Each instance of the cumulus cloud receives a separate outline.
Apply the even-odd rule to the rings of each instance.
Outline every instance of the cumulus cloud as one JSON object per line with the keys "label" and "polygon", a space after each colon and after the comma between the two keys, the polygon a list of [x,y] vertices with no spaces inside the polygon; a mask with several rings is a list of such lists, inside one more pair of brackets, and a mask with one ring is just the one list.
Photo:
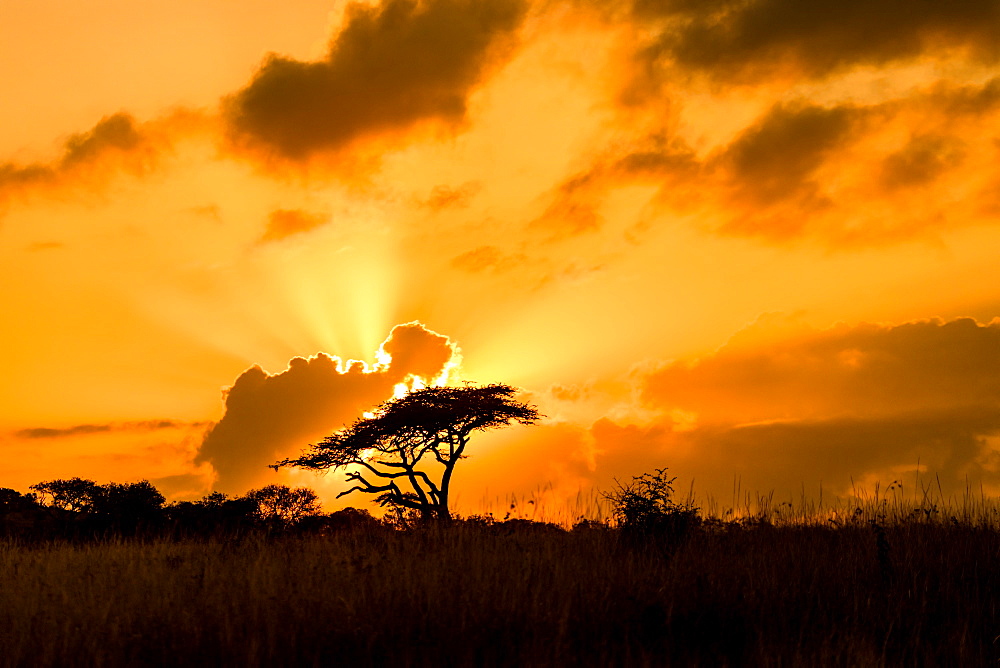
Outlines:
{"label": "cumulus cloud", "polygon": [[361,361],[346,362],[322,353],[310,358],[293,358],[284,372],[270,375],[256,365],[246,370],[225,394],[225,415],[206,435],[196,458],[196,463],[209,462],[217,474],[215,488],[228,493],[242,493],[268,475],[267,466],[360,417],[363,412],[392,397],[395,386],[414,375],[429,383],[457,359],[458,351],[449,339],[415,322],[395,326],[379,350],[392,360],[370,368]]}
{"label": "cumulus cloud", "polygon": [[376,7],[353,2],[347,9],[345,23],[322,61],[304,62],[277,55],[269,56],[248,86],[234,94],[227,102],[227,117],[235,140],[287,159],[299,160],[321,151],[338,149],[363,136],[408,128],[419,122],[432,120],[452,124],[464,120],[468,95],[489,69],[496,47],[518,27],[526,14],[526,2],[519,0],[387,0]]}
{"label": "cumulus cloud", "polygon": [[915,3],[904,0],[816,0],[808,3],[795,0],[723,0],[700,3],[665,0],[637,0],[633,3],[634,17],[643,22],[655,21],[663,25],[659,37],[642,51],[640,58],[647,61],[668,61],[682,70],[700,72],[714,78],[753,80],[792,67],[811,77],[820,77],[860,65],[877,66],[929,56],[949,57],[957,50],[974,59],[993,64],[1000,54],[1000,7],[992,0],[961,0],[946,3],[926,2]]}

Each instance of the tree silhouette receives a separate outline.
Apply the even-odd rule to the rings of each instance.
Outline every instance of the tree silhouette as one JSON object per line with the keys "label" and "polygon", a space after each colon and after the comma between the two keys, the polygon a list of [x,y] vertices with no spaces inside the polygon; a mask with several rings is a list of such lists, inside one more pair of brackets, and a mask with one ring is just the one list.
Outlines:
{"label": "tree silhouette", "polygon": [[312,489],[301,487],[293,489],[285,485],[269,485],[259,489],[252,490],[246,494],[246,498],[257,504],[257,515],[263,521],[285,526],[293,525],[300,521],[303,517],[317,515],[321,509],[317,494]]}
{"label": "tree silhouette", "polygon": [[34,510],[39,508],[36,495],[32,494],[22,494],[11,488],[0,488],[0,514],[12,512],[22,512]]}
{"label": "tree silhouette", "polygon": [[89,510],[110,529],[125,534],[135,533],[144,527],[150,528],[159,524],[162,519],[162,511],[165,498],[149,481],[144,480],[133,483],[108,483],[97,487]]}
{"label": "tree silhouette", "polygon": [[29,487],[40,495],[40,501],[45,505],[65,510],[77,512],[85,512],[93,509],[95,500],[99,493],[100,486],[92,480],[75,477],[70,479],[61,479],[40,482]]}
{"label": "tree silhouette", "polygon": [[[436,387],[417,390],[381,404],[371,417],[366,417],[310,446],[300,457],[281,460],[271,467],[294,466],[315,470],[323,470],[359,467],[347,473],[347,481],[358,483],[337,497],[356,491],[377,495],[379,505],[416,510],[425,519],[450,519],[449,492],[455,465],[463,456],[472,432],[509,426],[513,423],[532,424],[541,417],[534,406],[515,400],[516,388],[501,383],[486,386]],[[435,463],[442,468],[436,482],[426,470]]]}
{"label": "tree silhouette", "polygon": [[166,509],[166,513],[175,531],[182,535],[188,534],[199,535],[227,535],[238,534],[250,530],[257,522],[258,505],[256,501],[245,496],[232,498],[221,492],[212,492],[198,501],[181,501],[170,504]]}

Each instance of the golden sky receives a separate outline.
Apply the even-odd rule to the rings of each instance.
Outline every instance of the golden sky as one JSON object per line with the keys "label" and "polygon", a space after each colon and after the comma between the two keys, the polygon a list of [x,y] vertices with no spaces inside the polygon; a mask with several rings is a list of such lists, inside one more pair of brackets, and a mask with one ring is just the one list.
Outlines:
{"label": "golden sky", "polygon": [[557,500],[665,465],[700,494],[729,500],[733,484],[778,496],[848,493],[853,485],[937,475],[945,488],[1000,493],[1000,306],[1000,1],[818,0],[384,0],[379,2],[170,0],[9,0],[0,8],[0,432],[0,485],[22,489],[41,480],[79,475],[102,481],[148,479],[176,499],[279,482],[314,486],[328,499],[345,486],[341,477],[265,468],[359,416],[409,376],[517,384],[548,418],[542,425],[479,436],[455,477],[460,511],[476,512],[484,499],[547,488]]}

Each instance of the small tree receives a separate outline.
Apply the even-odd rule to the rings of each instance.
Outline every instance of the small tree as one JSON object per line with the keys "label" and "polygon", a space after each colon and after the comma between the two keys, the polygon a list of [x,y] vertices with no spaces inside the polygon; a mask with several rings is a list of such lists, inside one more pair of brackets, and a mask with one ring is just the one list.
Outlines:
{"label": "small tree", "polygon": [[699,523],[698,508],[688,503],[677,503],[673,498],[675,477],[668,477],[666,468],[660,468],[651,473],[633,477],[631,482],[624,484],[616,480],[616,490],[603,494],[612,504],[613,517],[621,528],[632,534],[670,534],[680,538],[692,527]]}
{"label": "small tree", "polygon": [[275,522],[282,525],[291,525],[297,523],[304,517],[319,514],[321,509],[317,495],[312,489],[301,487],[293,489],[285,485],[269,485],[262,488],[253,490],[247,493],[246,498],[256,503],[258,517],[265,521]]}
{"label": "small tree", "polygon": [[[541,417],[534,407],[514,399],[517,389],[500,383],[485,386],[439,387],[420,389],[381,404],[371,417],[366,417],[310,446],[301,456],[277,462],[273,467],[294,466],[316,470],[358,467],[362,470],[348,471],[347,480],[356,484],[338,497],[357,491],[376,495],[380,505],[416,510],[425,519],[450,519],[449,492],[455,465],[463,457],[472,432],[504,427],[513,423],[532,424]],[[440,466],[440,477],[433,479],[426,469],[428,464]]]}

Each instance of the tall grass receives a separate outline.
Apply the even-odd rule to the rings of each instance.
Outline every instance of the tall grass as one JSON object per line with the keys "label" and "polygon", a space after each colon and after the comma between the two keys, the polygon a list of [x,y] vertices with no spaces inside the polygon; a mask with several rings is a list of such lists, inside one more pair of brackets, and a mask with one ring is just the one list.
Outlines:
{"label": "tall grass", "polygon": [[624,540],[620,531],[591,523],[569,532],[550,524],[477,520],[401,531],[378,527],[322,535],[173,541],[24,544],[0,542],[0,666],[145,666],[168,665],[315,666],[688,666],[801,666],[988,665],[1000,660],[1000,539],[991,504],[916,514],[881,493],[825,515],[756,499],[740,521],[709,520],[685,536],[651,535],[642,541]]}
{"label": "tall grass", "polygon": [[967,484],[961,495],[946,495],[936,477],[928,481],[915,480],[915,484],[904,489],[903,481],[895,480],[886,486],[875,482],[870,488],[854,485],[850,494],[843,496],[824,495],[822,489],[817,497],[808,496],[803,489],[801,495],[778,499],[773,492],[767,494],[744,492],[735,481],[732,499],[724,504],[711,497],[700,500],[691,492],[686,502],[700,507],[705,518],[722,522],[765,523],[777,526],[830,524],[835,526],[864,524],[901,525],[915,522],[957,524],[1000,530],[1000,499],[988,496],[982,488],[975,489]]}

